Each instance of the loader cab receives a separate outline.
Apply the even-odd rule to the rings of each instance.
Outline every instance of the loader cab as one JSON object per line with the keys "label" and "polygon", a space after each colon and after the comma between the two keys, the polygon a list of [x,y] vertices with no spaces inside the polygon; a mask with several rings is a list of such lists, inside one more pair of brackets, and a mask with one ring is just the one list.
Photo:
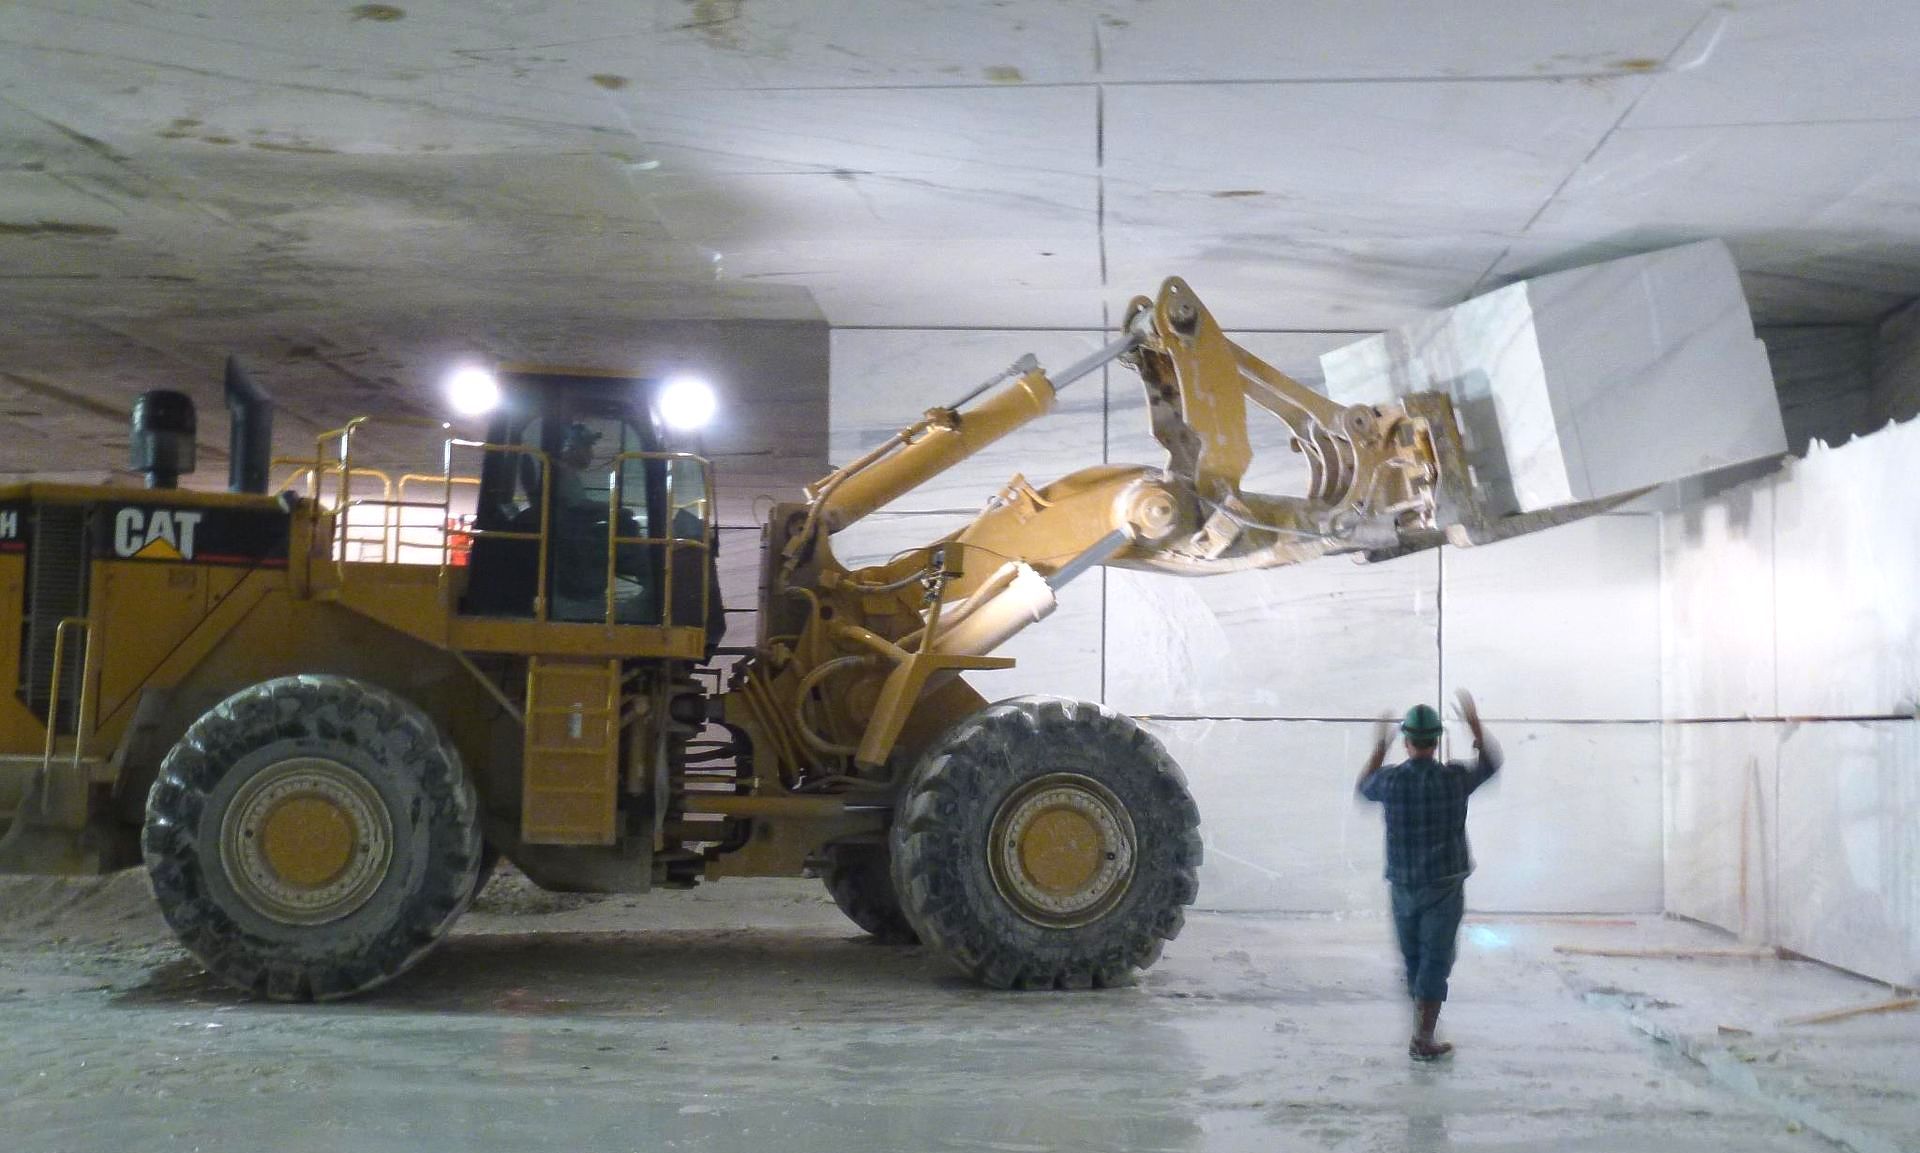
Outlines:
{"label": "loader cab", "polygon": [[[465,615],[546,619],[557,622],[700,626],[719,617],[718,588],[712,583],[710,490],[703,460],[669,456],[651,403],[654,381],[575,370],[505,370],[498,373],[502,397],[489,422],[475,508],[467,587],[460,609]],[[709,547],[670,547],[675,541]]]}

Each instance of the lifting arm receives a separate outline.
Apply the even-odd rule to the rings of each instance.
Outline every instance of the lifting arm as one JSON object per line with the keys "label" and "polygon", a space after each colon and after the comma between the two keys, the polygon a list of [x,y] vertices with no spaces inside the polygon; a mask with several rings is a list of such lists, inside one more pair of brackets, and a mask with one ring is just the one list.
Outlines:
{"label": "lifting arm", "polygon": [[[1453,540],[1464,545],[1545,525],[1486,518],[1470,478],[1453,405],[1444,393],[1418,393],[1384,405],[1341,405],[1292,379],[1229,340],[1185,282],[1170,277],[1155,296],[1131,301],[1118,339],[1052,377],[1028,356],[949,407],[935,408],[870,452],[809,487],[804,505],[777,506],[768,530],[762,648],[771,663],[763,690],[792,704],[766,707],[791,718],[808,747],[850,756],[856,772],[876,772],[888,761],[920,702],[960,670],[1010,664],[989,654],[1054,609],[1056,589],[1093,566],[1112,565],[1194,576],[1291,564],[1332,553],[1358,553],[1375,560]],[[1146,391],[1152,433],[1168,454],[1164,467],[1099,464],[1037,488],[1017,475],[965,529],[879,566],[848,573],[832,559],[829,537],[1052,409],[1057,391],[1114,359],[1134,367]],[[1307,467],[1304,493],[1263,494],[1240,487],[1253,457],[1246,430],[1248,400],[1283,421]],[[821,710],[840,742],[823,741],[805,718],[808,708]],[[849,673],[825,683],[827,665]],[[853,676],[850,653],[867,672]],[[928,708],[950,713],[952,701]]]}

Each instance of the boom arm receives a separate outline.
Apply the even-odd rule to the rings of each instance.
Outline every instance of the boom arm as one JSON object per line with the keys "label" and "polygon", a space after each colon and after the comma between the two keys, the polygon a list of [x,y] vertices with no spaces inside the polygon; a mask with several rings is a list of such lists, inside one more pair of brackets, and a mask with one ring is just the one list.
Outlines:
{"label": "boom arm", "polygon": [[[788,787],[812,788],[879,775],[900,741],[912,745],[980,704],[954,672],[1010,664],[990,655],[1013,635],[1053,611],[1057,589],[1092,567],[1107,564],[1195,576],[1296,563],[1330,553],[1364,553],[1370,560],[1453,541],[1472,544],[1594,511],[1569,509],[1544,518],[1488,520],[1471,482],[1451,401],[1442,393],[1413,394],[1394,404],[1342,406],[1285,375],[1229,340],[1187,285],[1172,277],[1154,298],[1131,301],[1119,339],[1053,377],[1027,357],[950,407],[935,408],[877,448],[810,486],[806,503],[776,506],[767,530],[759,654],[737,677],[742,723],[759,731],[755,747],[771,749]],[[1167,451],[1166,466],[1099,465],[1036,488],[1017,475],[965,529],[878,566],[849,572],[832,557],[829,537],[1052,409],[1057,391],[1116,358],[1136,368],[1146,390],[1153,435]],[[1248,399],[1285,423],[1309,468],[1305,494],[1248,493],[1240,487],[1252,458],[1247,433]]]}

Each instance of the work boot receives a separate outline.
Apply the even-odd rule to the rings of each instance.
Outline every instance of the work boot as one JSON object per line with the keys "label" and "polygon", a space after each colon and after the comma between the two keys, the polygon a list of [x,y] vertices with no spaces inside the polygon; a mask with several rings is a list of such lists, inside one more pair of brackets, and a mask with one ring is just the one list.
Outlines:
{"label": "work boot", "polygon": [[1416,1031],[1409,1044],[1409,1057],[1416,1061],[1429,1062],[1449,1055],[1454,1048],[1450,1043],[1437,1041],[1434,1035],[1442,1003],[1437,1001],[1416,1001],[1417,1023]]}

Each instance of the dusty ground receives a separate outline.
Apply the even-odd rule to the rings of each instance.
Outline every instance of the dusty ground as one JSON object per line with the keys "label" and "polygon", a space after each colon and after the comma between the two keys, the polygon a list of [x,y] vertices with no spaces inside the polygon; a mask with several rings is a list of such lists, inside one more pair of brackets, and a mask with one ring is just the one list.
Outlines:
{"label": "dusty ground", "polygon": [[511,874],[495,881],[442,950],[397,985],[354,1003],[319,1007],[250,1003],[211,982],[168,939],[137,872],[90,882],[0,878],[0,1118],[7,1151],[68,1150],[778,1150],[1057,1150],[1340,1149],[1812,1150],[1843,1144],[1872,1153],[1920,1146],[1920,1014],[1888,1015],[1796,1029],[1777,1026],[1779,1017],[1881,998],[1876,986],[1804,962],[1571,959],[1553,945],[1728,945],[1714,933],[1669,921],[1506,920],[1470,922],[1443,1031],[1462,1047],[1448,1066],[1411,1066],[1385,925],[1379,921],[1192,915],[1186,932],[1136,988],[1083,994],[999,994],[961,983],[921,950],[878,947],[857,936],[811,882],[731,882],[685,893],[599,899],[542,895]]}

